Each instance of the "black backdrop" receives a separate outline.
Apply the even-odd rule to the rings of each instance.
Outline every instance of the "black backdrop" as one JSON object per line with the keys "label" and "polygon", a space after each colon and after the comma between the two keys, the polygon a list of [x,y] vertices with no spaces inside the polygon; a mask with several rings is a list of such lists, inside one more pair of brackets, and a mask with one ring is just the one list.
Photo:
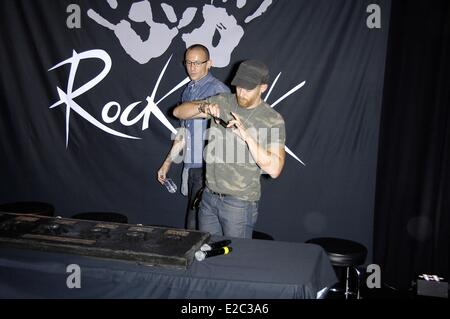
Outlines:
{"label": "black backdrop", "polygon": [[[212,73],[228,83],[237,62],[247,58],[262,59],[270,68],[273,87],[266,101],[273,104],[293,88],[298,89],[274,106],[286,120],[287,146],[298,159],[288,154],[283,174],[276,180],[263,178],[263,191],[257,228],[270,233],[278,240],[299,241],[318,236],[335,236],[356,240],[366,245],[371,253],[375,191],[376,164],[387,38],[389,29],[390,1],[339,0],[207,1],[171,1],[163,7],[160,1],[120,1],[116,7],[116,1],[72,1],[20,0],[0,2],[1,115],[0,202],[39,200],[53,203],[59,215],[68,216],[81,211],[116,211],[128,215],[130,222],[182,227],[186,200],[179,194],[171,195],[156,182],[156,172],[171,145],[171,132],[162,120],[176,127],[178,123],[169,113],[180,99],[181,87],[159,102],[162,97],[187,77],[181,63],[188,41],[205,41],[216,63]],[[73,91],[88,83],[103,70],[108,55],[111,60],[111,68],[104,78],[85,92],[69,97],[69,73],[75,70],[74,60],[81,57],[73,83]],[[140,118],[134,125],[110,118],[123,113],[131,103],[140,102],[128,116],[129,121],[137,117],[141,111],[155,105],[146,103],[147,96],[158,104],[148,119]],[[170,173],[179,185],[181,165],[176,165]],[[167,61],[167,66],[154,96],[152,92]],[[379,21],[373,14],[373,3],[379,7]],[[119,137],[116,132],[137,138]],[[83,59],[89,52],[95,58]],[[114,102],[109,109],[104,105]],[[81,14],[77,20],[77,7]],[[56,65],[69,59],[69,63]]]}
{"label": "black backdrop", "polygon": [[446,1],[393,1],[392,8],[380,133],[375,210],[374,235],[374,261],[381,266],[383,282],[403,291],[411,288],[411,282],[421,274],[436,274],[448,281],[449,224],[450,172],[449,168],[450,152],[450,101],[449,88],[450,67],[449,63],[450,49],[450,4]]}

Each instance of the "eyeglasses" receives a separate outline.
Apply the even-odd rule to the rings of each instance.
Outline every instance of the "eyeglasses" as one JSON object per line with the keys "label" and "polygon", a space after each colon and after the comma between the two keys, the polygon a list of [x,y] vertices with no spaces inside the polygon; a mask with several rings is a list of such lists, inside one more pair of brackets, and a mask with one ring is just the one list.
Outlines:
{"label": "eyeglasses", "polygon": [[185,60],[184,62],[183,60],[183,64],[186,66],[193,66],[198,67],[203,64],[207,62],[208,62],[208,60],[202,61],[204,62],[194,61],[189,61]]}

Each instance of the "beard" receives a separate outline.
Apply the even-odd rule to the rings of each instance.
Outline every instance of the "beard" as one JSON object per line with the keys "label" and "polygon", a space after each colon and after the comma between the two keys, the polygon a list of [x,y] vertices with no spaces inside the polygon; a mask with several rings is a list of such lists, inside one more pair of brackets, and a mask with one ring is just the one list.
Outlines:
{"label": "beard", "polygon": [[245,98],[243,98],[237,97],[237,101],[239,106],[247,108],[245,107],[247,107],[251,105],[251,101]]}
{"label": "beard", "polygon": [[236,96],[237,102],[240,107],[247,108],[251,108],[256,106],[261,102],[260,99],[256,98],[249,99]]}

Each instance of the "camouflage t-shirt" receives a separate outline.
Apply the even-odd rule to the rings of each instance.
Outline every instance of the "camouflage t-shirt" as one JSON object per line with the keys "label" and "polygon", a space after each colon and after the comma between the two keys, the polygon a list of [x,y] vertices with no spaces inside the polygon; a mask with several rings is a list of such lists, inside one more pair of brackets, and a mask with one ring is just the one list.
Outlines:
{"label": "camouflage t-shirt", "polygon": [[[204,155],[206,164],[206,186],[214,192],[234,196],[242,200],[253,201],[259,200],[261,194],[260,175],[264,172],[258,167],[247,146],[230,128],[225,128],[211,119],[211,124],[207,134],[207,144]],[[207,102],[218,104],[220,109],[220,117],[227,122],[233,118],[230,112],[237,114],[249,134],[266,150],[269,146],[280,147],[285,145],[285,124],[281,115],[264,102],[251,110],[238,106],[235,94],[220,94],[206,99]]]}

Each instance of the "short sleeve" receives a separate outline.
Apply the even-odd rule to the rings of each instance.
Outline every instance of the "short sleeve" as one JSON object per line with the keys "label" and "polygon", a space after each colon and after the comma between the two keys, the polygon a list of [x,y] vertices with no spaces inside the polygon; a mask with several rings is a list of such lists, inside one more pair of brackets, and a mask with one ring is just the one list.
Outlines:
{"label": "short sleeve", "polygon": [[285,146],[286,136],[285,127],[285,123],[281,115],[277,114],[272,123],[268,132],[267,139],[267,146],[268,148],[273,147]]}

